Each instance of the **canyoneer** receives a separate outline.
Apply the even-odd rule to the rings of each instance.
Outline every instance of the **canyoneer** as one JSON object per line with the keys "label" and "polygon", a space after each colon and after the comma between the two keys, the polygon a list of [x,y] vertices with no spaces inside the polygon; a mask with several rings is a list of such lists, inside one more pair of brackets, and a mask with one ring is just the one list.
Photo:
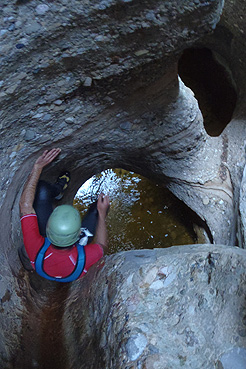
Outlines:
{"label": "canyoneer", "polygon": [[[40,179],[43,168],[53,161],[59,154],[61,150],[57,148],[50,150],[45,150],[42,155],[38,157],[34,164],[31,172],[24,186],[19,205],[20,209],[21,223],[24,245],[18,249],[19,256],[25,269],[30,270],[35,270],[38,274],[47,279],[60,282],[71,282],[85,275],[90,267],[102,258],[104,252],[107,247],[107,237],[106,218],[109,207],[109,197],[101,193],[96,202],[91,205],[81,224],[80,214],[77,209],[70,205],[61,205],[54,208],[54,202],[61,199],[70,182],[70,173],[66,170],[59,175],[54,185]],[[90,243],[93,238],[94,242]]]}

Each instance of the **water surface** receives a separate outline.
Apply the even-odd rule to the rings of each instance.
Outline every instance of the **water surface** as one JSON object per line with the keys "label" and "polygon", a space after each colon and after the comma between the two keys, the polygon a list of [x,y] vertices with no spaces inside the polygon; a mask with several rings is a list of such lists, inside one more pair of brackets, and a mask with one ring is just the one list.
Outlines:
{"label": "water surface", "polygon": [[101,191],[110,196],[110,201],[111,205],[107,220],[109,239],[109,249],[108,254],[114,253],[125,250],[163,248],[175,245],[190,244],[196,243],[195,235],[184,204],[180,201],[166,189],[135,173],[126,171],[122,169],[109,169],[99,174],[94,176],[84,183],[77,193],[74,200],[74,204],[83,216],[88,208],[89,205]]}

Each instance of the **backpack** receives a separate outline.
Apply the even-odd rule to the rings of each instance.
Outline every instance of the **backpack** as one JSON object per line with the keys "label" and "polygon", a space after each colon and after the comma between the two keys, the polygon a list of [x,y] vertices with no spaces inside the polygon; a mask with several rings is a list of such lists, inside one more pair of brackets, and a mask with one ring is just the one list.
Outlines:
{"label": "backpack", "polygon": [[76,244],[77,249],[78,253],[77,263],[72,273],[68,276],[63,278],[59,278],[50,276],[45,272],[43,268],[45,253],[51,244],[51,243],[46,236],[44,244],[39,251],[36,257],[35,264],[35,269],[38,274],[43,277],[49,280],[61,282],[71,282],[79,278],[84,269],[85,263],[85,253],[84,246],[77,243]]}

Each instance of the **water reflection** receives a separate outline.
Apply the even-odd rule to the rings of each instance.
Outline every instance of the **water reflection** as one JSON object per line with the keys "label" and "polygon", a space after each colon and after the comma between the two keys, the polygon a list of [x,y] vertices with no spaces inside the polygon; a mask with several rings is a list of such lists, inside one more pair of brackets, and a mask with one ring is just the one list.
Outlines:
{"label": "water reflection", "polygon": [[184,244],[192,244],[196,242],[192,227],[188,220],[184,207],[179,200],[166,189],[137,174],[120,169],[109,169],[89,179],[78,191],[74,200],[74,206],[76,206],[83,216],[90,203],[94,200],[101,191],[110,196],[111,206],[107,221],[109,236],[109,254],[124,250],[161,248]]}

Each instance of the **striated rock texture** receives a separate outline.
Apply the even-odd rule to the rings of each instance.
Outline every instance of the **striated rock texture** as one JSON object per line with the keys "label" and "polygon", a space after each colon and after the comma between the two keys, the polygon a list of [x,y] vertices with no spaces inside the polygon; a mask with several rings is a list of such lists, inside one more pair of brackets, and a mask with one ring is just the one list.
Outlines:
{"label": "striated rock texture", "polygon": [[[8,192],[6,204],[13,203],[15,194],[19,191],[34,158],[44,147],[60,145],[63,151],[55,172],[49,167],[47,175],[52,181],[59,167],[64,166],[71,168],[74,181],[71,190],[71,197],[84,180],[106,168],[119,166],[135,171],[169,186],[172,191],[196,211],[212,230],[215,242],[234,244],[235,234],[233,224],[228,228],[228,219],[231,223],[233,203],[231,183],[227,174],[221,180],[219,172],[223,147],[221,138],[212,144],[202,125],[202,118],[196,100],[177,78],[177,61],[182,50],[193,45],[215,28],[222,11],[223,1],[171,2],[106,1],[84,2],[71,1],[68,6],[61,1],[42,4],[36,1],[3,3],[2,16],[3,23],[1,49],[1,125],[4,138],[2,149],[2,202]],[[222,196],[223,200],[220,211],[215,210]],[[214,224],[214,216],[215,212],[219,226]],[[208,207],[206,195],[211,192]],[[205,162],[201,171],[201,159]]]}
{"label": "striated rock texture", "polygon": [[65,309],[63,321],[70,368],[76,369],[117,368],[132,369],[137,368],[154,369],[201,368],[205,369],[220,368],[245,368],[246,362],[245,337],[246,333],[245,322],[246,253],[239,248],[207,245],[198,245],[194,246],[175,246],[168,249],[142,250],[121,253],[107,258],[104,266],[93,273],[89,271],[87,279],[73,285]]}
{"label": "striated rock texture", "polygon": [[[76,1],[1,0],[0,12],[0,112],[1,212],[0,233],[2,249],[0,257],[0,287],[1,311],[0,368],[47,368],[49,362],[52,368],[67,368],[61,325],[65,300],[71,286],[58,286],[22,270],[16,250],[22,241],[19,220],[18,203],[22,187],[34,160],[46,148],[61,146],[61,156],[44,172],[43,177],[52,181],[61,169],[67,168],[71,170],[73,181],[64,202],[70,202],[80,185],[91,176],[107,168],[120,167],[137,172],[167,187],[199,215],[211,241],[217,244],[234,245],[237,241],[242,248],[245,244],[245,201],[243,172],[245,164],[245,38],[245,4],[241,0],[149,1],[128,0]],[[202,115],[193,93],[178,77],[178,61],[185,48],[210,48],[215,58],[225,68],[227,77],[235,87],[238,96],[237,105],[230,122],[218,137],[210,137],[204,128]],[[113,354],[111,368],[117,358],[134,362],[141,356],[151,369],[153,355],[163,355],[154,340],[151,344],[142,327],[138,332],[133,314],[128,326],[135,327],[132,335],[126,336],[126,343],[118,330],[125,352],[116,347],[100,355],[102,363],[111,361],[105,355]],[[179,301],[165,303],[176,317],[183,310],[181,337],[188,342],[193,342],[193,346],[183,343],[180,359],[172,351],[165,354],[165,360],[174,360],[187,367],[190,359],[195,367],[196,353],[193,360],[186,350],[198,350],[202,358],[195,368],[204,367],[205,351],[196,347],[204,343],[202,334],[195,334],[188,313],[184,312],[183,303],[191,303],[186,293]],[[210,317],[218,317],[217,307],[224,312],[226,301],[209,293],[204,297],[214,308],[214,315],[195,315],[196,319],[202,318],[205,326],[210,324]],[[171,266],[188,273],[183,258],[178,257],[179,265],[168,259]],[[225,257],[231,253],[236,269],[238,250],[222,248]],[[227,279],[223,261],[212,272]],[[159,311],[155,303],[156,296],[147,287],[146,294],[153,300],[150,309]],[[74,289],[68,301],[82,303],[82,298]],[[230,298],[228,306],[235,322],[239,318]],[[239,345],[233,338],[230,344],[219,336],[228,350]],[[230,337],[234,337],[229,327],[228,313],[226,309],[224,323]],[[211,360],[219,360],[220,351],[219,344],[216,352],[211,349]],[[92,358],[96,347],[104,347],[104,340],[97,343],[95,335]],[[123,263],[124,253],[110,259]],[[70,343],[74,340],[74,330],[66,334]],[[148,319],[146,299],[146,307],[141,307],[144,319]],[[77,325],[71,305],[66,308]],[[202,268],[210,263],[203,255]],[[114,266],[110,263],[107,272],[113,274]],[[226,352],[218,365],[222,365],[228,356]],[[156,276],[156,286],[165,281]],[[198,290],[205,282],[198,278]],[[130,282],[123,275],[121,284]],[[165,337],[172,339],[171,328]],[[73,366],[78,368],[82,355]],[[244,251],[240,250],[242,264],[244,259]],[[237,336],[242,348],[243,343],[238,332]],[[165,326],[164,314],[160,326]],[[95,290],[94,300],[100,299]],[[219,258],[223,258],[222,251],[218,252]],[[145,259],[140,258],[145,269]]]}

